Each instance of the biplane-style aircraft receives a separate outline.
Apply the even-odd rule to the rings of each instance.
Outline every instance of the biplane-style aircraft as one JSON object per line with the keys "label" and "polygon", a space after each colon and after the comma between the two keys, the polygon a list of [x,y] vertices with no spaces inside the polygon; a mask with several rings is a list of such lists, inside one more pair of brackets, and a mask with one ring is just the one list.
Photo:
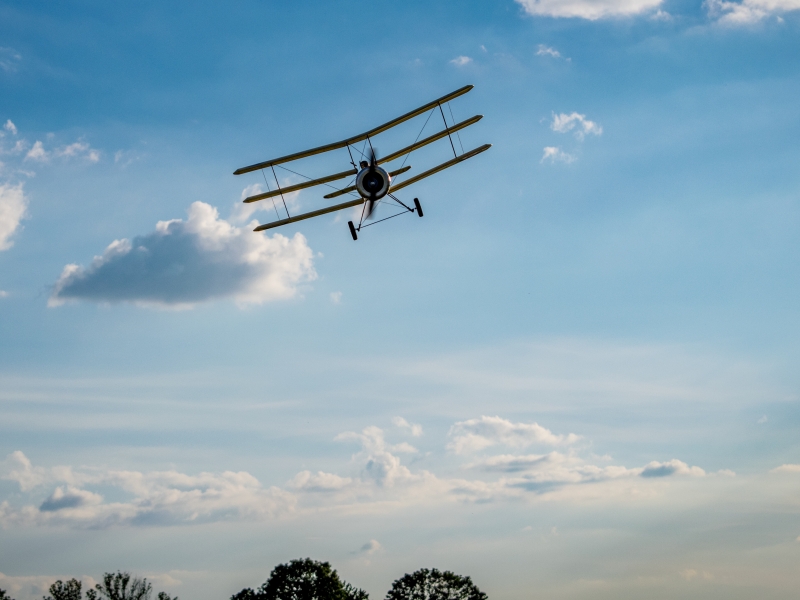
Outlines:
{"label": "biplane-style aircraft", "polygon": [[[358,233],[363,228],[402,214],[416,212],[420,218],[424,215],[418,198],[413,198],[413,208],[402,201],[394,194],[400,190],[447,168],[464,161],[490,148],[492,144],[485,144],[472,150],[458,154],[451,135],[481,120],[481,114],[457,123],[448,124],[442,105],[470,91],[474,86],[468,85],[362,134],[337,142],[237,169],[234,176],[270,168],[275,181],[276,189],[261,193],[245,198],[244,202],[249,203],[270,198],[282,197],[287,218],[258,226],[254,231],[261,231],[337,211],[362,205],[361,216],[357,226],[350,220],[348,224],[353,240],[358,240]],[[343,148],[348,150],[351,169],[324,177],[314,179],[306,177],[307,181],[281,188],[274,167],[296,160]],[[378,158],[371,142],[375,136],[411,119],[431,111],[429,118],[438,109],[444,122],[444,129],[421,140],[422,130],[414,143],[384,157]],[[404,164],[390,172],[380,166],[405,156],[406,160],[410,153],[445,137],[449,138],[454,158],[400,182],[392,180],[407,172],[412,166]],[[295,216],[290,215],[283,195],[318,185],[327,185],[337,190],[324,196],[325,200],[348,194],[354,198],[345,202]],[[377,203],[387,202],[387,198],[402,211],[377,221],[364,222],[372,217]],[[339,189],[329,184],[334,181],[346,179],[354,177],[346,187]],[[354,151],[361,156],[358,165],[354,159]]]}

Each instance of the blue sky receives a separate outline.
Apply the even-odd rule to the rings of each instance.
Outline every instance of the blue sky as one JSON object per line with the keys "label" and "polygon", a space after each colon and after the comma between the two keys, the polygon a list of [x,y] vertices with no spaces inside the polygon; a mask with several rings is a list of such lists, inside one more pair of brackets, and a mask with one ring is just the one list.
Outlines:
{"label": "blue sky", "polygon": [[[129,569],[182,598],[221,598],[264,581],[273,565],[302,555],[330,561],[346,579],[380,599],[402,573],[431,566],[467,574],[492,598],[785,598],[800,585],[800,447],[798,429],[800,158],[800,5],[797,0],[688,2],[665,0],[511,0],[487,2],[186,3],[0,2],[0,494],[0,586],[19,600],[37,599],[55,578],[77,576],[87,584],[109,570]],[[233,177],[237,167],[352,136],[469,83],[476,88],[451,104],[455,120],[485,115],[460,135],[465,149],[492,142],[492,150],[410,188],[400,198],[420,197],[426,216],[393,218],[351,241],[343,212],[256,235],[250,224],[275,218],[271,203],[246,212],[240,200],[264,184],[258,173]],[[342,152],[287,165],[311,177],[349,168]],[[375,143],[384,155],[413,141],[425,118],[382,135]],[[412,174],[448,159],[449,145],[441,143],[411,156]],[[310,210],[325,205],[317,188],[290,198],[290,211]],[[283,185],[300,180],[278,169]]]}

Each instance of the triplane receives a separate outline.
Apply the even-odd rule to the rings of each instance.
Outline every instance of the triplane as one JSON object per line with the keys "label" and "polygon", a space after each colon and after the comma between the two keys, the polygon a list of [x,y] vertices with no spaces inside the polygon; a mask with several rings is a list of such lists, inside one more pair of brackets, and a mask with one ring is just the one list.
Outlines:
{"label": "triplane", "polygon": [[[243,202],[248,203],[270,198],[281,197],[287,217],[256,227],[254,231],[262,231],[333,212],[362,205],[361,216],[357,226],[350,220],[348,224],[353,240],[358,240],[358,234],[363,228],[402,214],[415,212],[420,218],[424,215],[418,198],[413,198],[413,207],[401,201],[394,193],[404,188],[489,149],[492,144],[486,144],[469,151],[458,153],[452,135],[482,119],[481,114],[457,123],[448,124],[442,105],[470,91],[474,86],[468,85],[362,134],[337,142],[237,169],[233,175],[239,175],[270,168],[277,188],[270,191],[265,173],[263,177],[269,191],[245,198]],[[274,168],[284,163],[343,148],[347,149],[352,169],[316,179],[305,177],[307,181],[281,188]],[[372,138],[402,123],[430,111],[429,120],[437,108],[444,122],[444,129],[421,140],[422,130],[413,144],[379,159],[372,145]],[[348,194],[354,198],[345,202],[295,216],[290,215],[283,195],[317,185],[327,185],[337,190],[324,196],[325,200]],[[393,183],[393,179],[407,172],[412,166],[404,164],[410,153],[445,137],[449,138],[454,158],[403,181]],[[373,216],[376,204],[389,198],[400,212],[376,221],[364,223]],[[399,168],[388,171],[381,166],[401,157],[407,157]],[[346,187],[339,189],[329,184],[342,179],[354,177]],[[357,165],[354,159],[354,152],[361,157]]]}

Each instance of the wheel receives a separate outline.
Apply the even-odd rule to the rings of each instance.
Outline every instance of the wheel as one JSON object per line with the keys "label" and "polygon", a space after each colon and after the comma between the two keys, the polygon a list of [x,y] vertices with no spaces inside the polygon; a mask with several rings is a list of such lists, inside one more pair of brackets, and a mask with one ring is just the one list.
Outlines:
{"label": "wheel", "polygon": [[355,241],[358,239],[357,234],[357,232],[354,226],[352,221],[348,221],[348,225],[353,239]]}
{"label": "wheel", "polygon": [[419,201],[418,198],[414,198],[414,204],[419,217],[423,217],[423,212]]}

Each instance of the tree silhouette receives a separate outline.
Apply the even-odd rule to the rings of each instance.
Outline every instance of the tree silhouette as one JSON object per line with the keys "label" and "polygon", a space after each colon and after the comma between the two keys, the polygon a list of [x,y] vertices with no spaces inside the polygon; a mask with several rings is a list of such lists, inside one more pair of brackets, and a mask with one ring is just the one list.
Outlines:
{"label": "tree silhouette", "polygon": [[393,583],[392,588],[387,594],[386,600],[488,600],[488,596],[477,588],[468,576],[460,576],[449,571],[441,572],[436,569],[421,569],[411,574],[407,574]]}
{"label": "tree silhouette", "polygon": [[7,594],[6,590],[0,589],[0,600],[14,600]]}
{"label": "tree silhouette", "polygon": [[81,591],[82,587],[82,583],[73,577],[65,583],[61,580],[58,580],[49,587],[50,596],[44,596],[42,600],[81,600],[82,596]]}
{"label": "tree silhouette", "polygon": [[341,581],[337,573],[328,562],[320,562],[308,558],[292,560],[287,564],[280,564],[273,569],[268,580],[257,590],[247,587],[231,597],[231,600],[368,600],[368,594],[364,591]]}
{"label": "tree silhouette", "polygon": [[147,582],[146,578],[132,578],[130,574],[126,572],[118,572],[115,574],[109,573],[105,573],[103,579],[103,584],[96,584],[95,590],[88,590],[86,595],[88,600],[97,600],[98,596],[102,600],[149,600],[152,592],[152,585]]}

